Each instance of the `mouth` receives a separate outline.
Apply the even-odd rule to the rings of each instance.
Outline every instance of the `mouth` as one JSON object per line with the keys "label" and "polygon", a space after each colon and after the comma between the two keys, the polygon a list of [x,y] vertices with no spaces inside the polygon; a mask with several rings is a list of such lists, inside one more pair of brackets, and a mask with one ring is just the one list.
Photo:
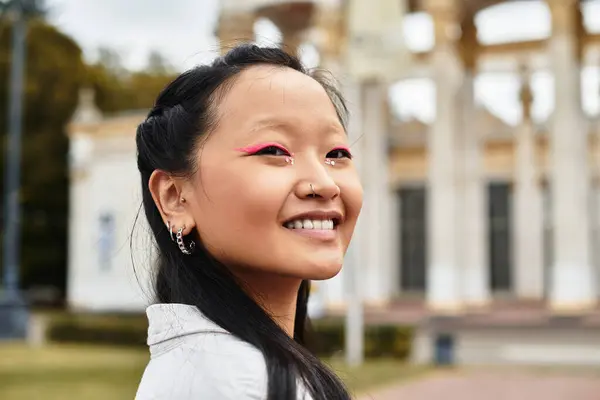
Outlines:
{"label": "mouth", "polygon": [[285,228],[289,229],[316,230],[335,230],[343,221],[343,216],[340,212],[334,211],[315,211],[311,212],[299,214],[289,219],[283,224]]}
{"label": "mouth", "polygon": [[285,228],[293,230],[295,229],[312,230],[335,230],[339,224],[339,220],[333,219],[296,219],[287,222],[284,224]]}
{"label": "mouth", "polygon": [[333,238],[336,236],[338,226],[343,222],[343,215],[335,210],[330,212],[313,212],[301,214],[295,216],[284,223],[283,226],[290,231],[312,237],[324,239]]}

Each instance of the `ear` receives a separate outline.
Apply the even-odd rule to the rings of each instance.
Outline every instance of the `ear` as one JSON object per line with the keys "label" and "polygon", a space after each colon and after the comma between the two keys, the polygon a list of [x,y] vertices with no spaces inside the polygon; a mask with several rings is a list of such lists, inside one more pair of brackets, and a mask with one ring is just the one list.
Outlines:
{"label": "ear", "polygon": [[189,234],[195,226],[194,219],[185,206],[185,201],[181,196],[181,182],[176,178],[161,170],[155,170],[151,175],[148,183],[150,192],[158,210],[163,220],[164,225],[167,226],[168,221],[174,234],[181,228],[186,227],[183,231],[183,235]]}

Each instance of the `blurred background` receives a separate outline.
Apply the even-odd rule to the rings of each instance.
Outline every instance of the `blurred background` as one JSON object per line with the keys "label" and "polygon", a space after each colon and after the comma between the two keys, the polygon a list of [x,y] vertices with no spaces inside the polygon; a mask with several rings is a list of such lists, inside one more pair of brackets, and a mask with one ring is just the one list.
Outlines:
{"label": "blurred background", "polygon": [[314,350],[337,370],[358,398],[430,400],[445,399],[600,399],[600,0],[175,0],[37,0],[5,0],[0,2],[0,117],[2,172],[2,288],[0,292],[0,399],[132,399],[147,361],[145,307],[152,302],[152,244],[140,205],[139,181],[135,158],[135,131],[163,86],[185,69],[211,61],[240,40],[280,46],[298,55],[308,67],[329,69],[337,79],[351,109],[349,134],[365,190],[365,205],[342,273],[328,282],[315,282],[309,309],[314,321]]}

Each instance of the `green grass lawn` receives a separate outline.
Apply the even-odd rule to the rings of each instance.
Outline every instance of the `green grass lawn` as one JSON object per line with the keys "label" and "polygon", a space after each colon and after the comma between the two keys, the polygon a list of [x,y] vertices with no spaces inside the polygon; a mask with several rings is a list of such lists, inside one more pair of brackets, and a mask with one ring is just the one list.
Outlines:
{"label": "green grass lawn", "polygon": [[[52,344],[40,349],[30,348],[22,344],[0,343],[0,400],[56,400],[75,399],[98,400],[132,400],[144,368],[148,360],[148,352],[143,349],[91,346]],[[331,366],[347,383],[353,392],[360,392],[403,379],[411,378],[424,372],[423,368],[412,367],[393,360],[378,360],[369,362],[357,369],[348,368],[340,362],[330,362]]]}

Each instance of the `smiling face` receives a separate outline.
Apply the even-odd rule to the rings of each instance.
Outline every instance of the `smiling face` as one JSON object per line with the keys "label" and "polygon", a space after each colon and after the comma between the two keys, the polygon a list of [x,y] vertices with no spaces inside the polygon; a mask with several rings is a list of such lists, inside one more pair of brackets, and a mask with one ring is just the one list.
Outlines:
{"label": "smiling face", "polygon": [[242,273],[270,273],[290,277],[315,280],[331,278],[339,272],[362,205],[362,188],[351,157],[347,136],[337,116],[334,106],[322,86],[312,78],[289,68],[275,68],[271,66],[254,66],[239,74],[224,96],[216,98],[217,125],[197,151],[197,172],[185,183],[181,194],[186,200],[186,207],[200,238],[210,253],[234,271]]}

